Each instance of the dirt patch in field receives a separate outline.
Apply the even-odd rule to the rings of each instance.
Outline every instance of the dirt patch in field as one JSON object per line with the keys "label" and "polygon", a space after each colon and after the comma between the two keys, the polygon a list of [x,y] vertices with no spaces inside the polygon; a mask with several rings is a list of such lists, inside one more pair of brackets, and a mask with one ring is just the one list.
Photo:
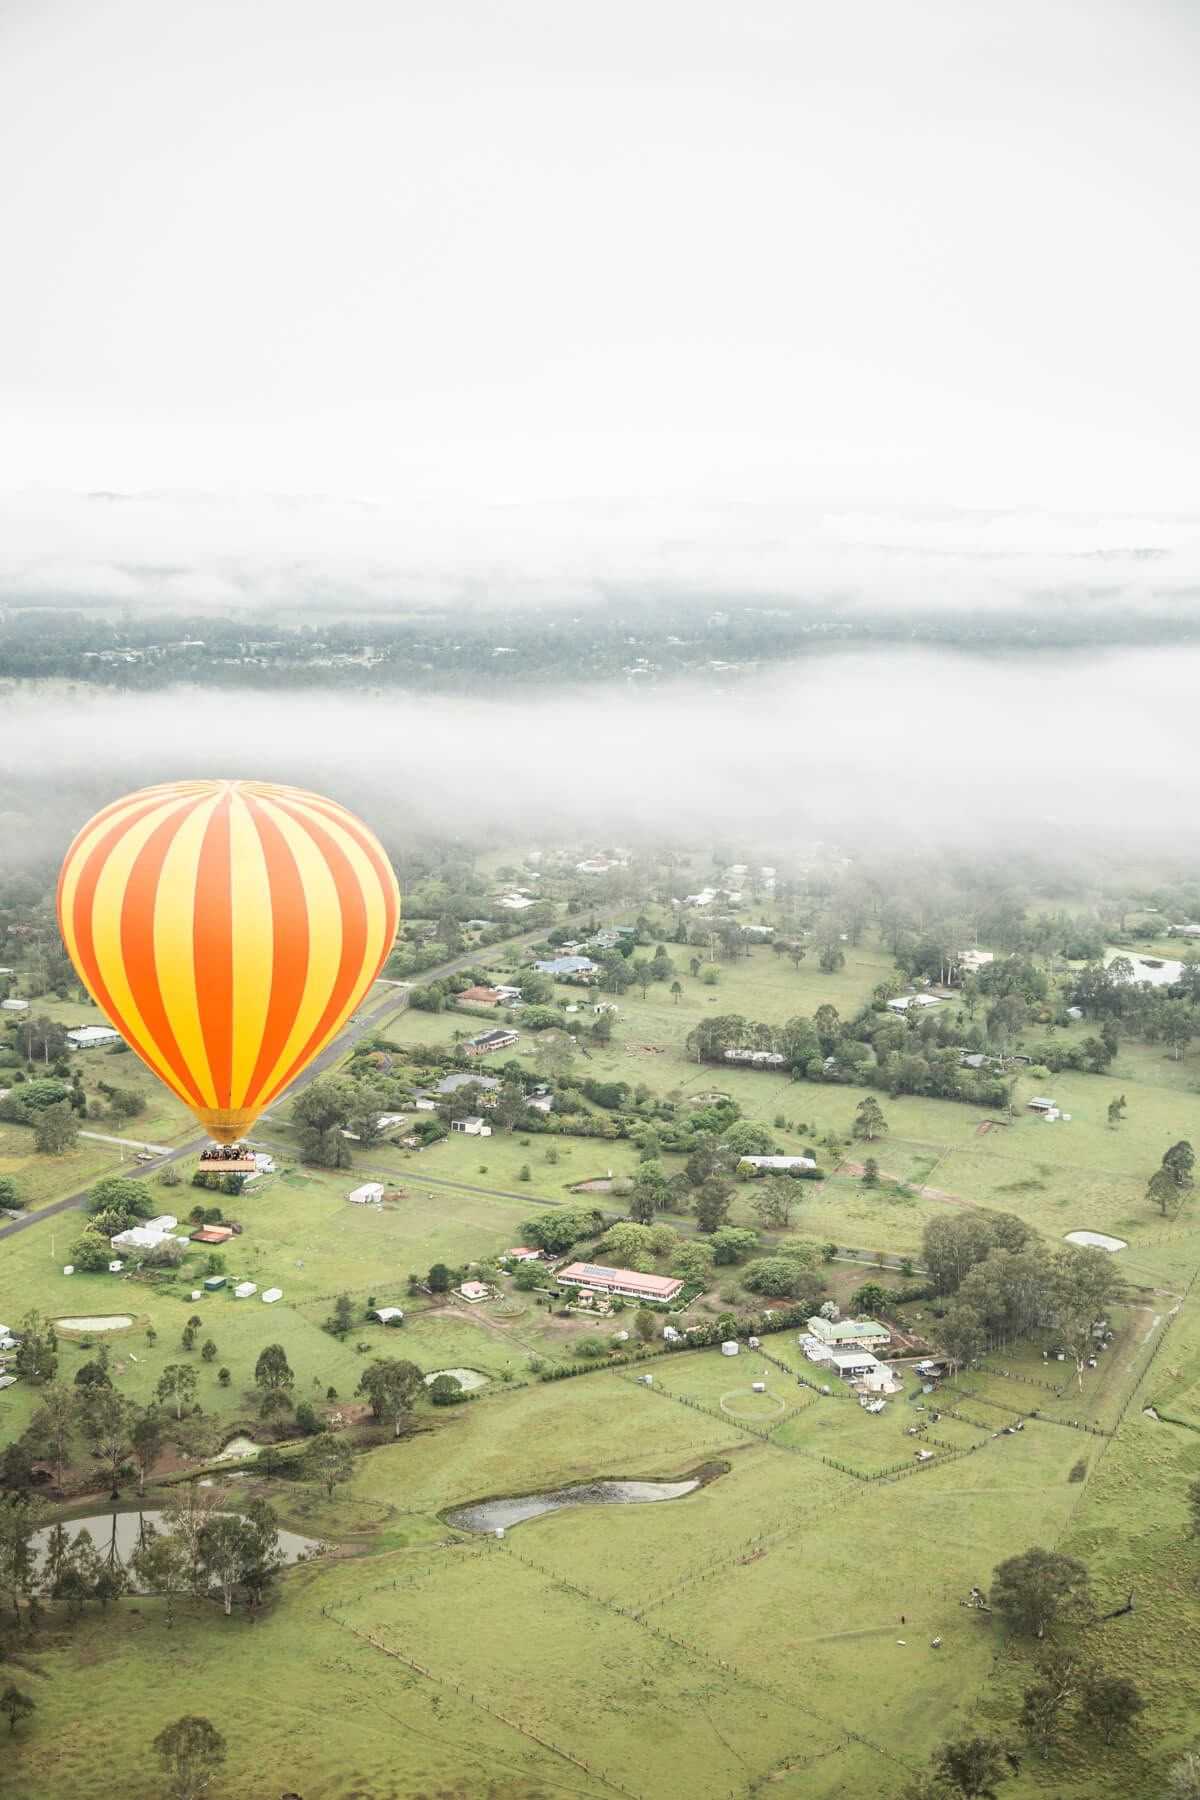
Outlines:
{"label": "dirt patch in field", "polygon": [[[923,1186],[916,1190],[920,1197],[927,1199],[960,1206],[971,1206],[975,1204],[957,1196],[931,1187]],[[853,1160],[844,1160],[838,1167],[836,1173],[861,1178],[865,1173],[865,1166]],[[902,1182],[903,1178],[891,1172],[880,1169],[877,1173],[880,1181]]]}

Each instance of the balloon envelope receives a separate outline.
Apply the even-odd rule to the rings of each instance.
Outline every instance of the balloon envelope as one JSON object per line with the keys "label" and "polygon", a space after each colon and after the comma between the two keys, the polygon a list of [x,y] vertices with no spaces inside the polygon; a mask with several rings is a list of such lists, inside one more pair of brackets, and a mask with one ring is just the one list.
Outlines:
{"label": "balloon envelope", "polygon": [[233,1143],[338,1032],[376,978],[393,944],[401,904],[394,876],[381,845],[363,823],[330,800],[297,789],[259,782],[204,780],[165,785],[135,792],[100,811],[79,833],[66,856],[58,888],[59,926],[72,961],[96,1003],[132,1047],[218,1141]]}

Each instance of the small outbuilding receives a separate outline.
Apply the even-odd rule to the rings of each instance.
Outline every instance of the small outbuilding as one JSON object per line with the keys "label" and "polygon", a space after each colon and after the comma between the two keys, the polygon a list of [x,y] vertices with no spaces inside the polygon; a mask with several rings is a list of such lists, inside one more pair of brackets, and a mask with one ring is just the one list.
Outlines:
{"label": "small outbuilding", "polygon": [[384,1191],[383,1184],[379,1182],[368,1182],[353,1190],[348,1194],[347,1198],[351,1203],[364,1204],[382,1203]]}
{"label": "small outbuilding", "polygon": [[266,1304],[273,1304],[283,1297],[283,1293],[281,1289],[277,1288],[270,1288],[261,1295],[262,1302]]}
{"label": "small outbuilding", "polygon": [[403,1312],[400,1308],[392,1306],[386,1306],[369,1310],[366,1315],[367,1319],[376,1321],[389,1326],[398,1326],[402,1323],[404,1316]]}
{"label": "small outbuilding", "polygon": [[257,1284],[249,1281],[243,1281],[233,1288],[234,1297],[241,1299],[253,1296],[257,1291]]}
{"label": "small outbuilding", "polygon": [[739,1352],[739,1346],[737,1342],[729,1339],[721,1344],[721,1353],[725,1356],[736,1356]]}

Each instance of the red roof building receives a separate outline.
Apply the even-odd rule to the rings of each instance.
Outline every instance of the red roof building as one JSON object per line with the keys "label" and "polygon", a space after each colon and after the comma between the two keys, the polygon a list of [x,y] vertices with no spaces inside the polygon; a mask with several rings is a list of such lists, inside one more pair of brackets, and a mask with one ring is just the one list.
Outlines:
{"label": "red roof building", "polygon": [[664,1303],[674,1300],[682,1290],[683,1282],[680,1278],[664,1277],[576,1262],[557,1272],[556,1281],[560,1287],[585,1287],[595,1291]]}

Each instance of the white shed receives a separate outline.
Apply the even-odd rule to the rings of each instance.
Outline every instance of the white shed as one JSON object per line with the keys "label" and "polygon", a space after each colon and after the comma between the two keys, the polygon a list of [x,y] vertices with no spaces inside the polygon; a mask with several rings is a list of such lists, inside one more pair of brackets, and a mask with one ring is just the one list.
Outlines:
{"label": "white shed", "polygon": [[281,1289],[275,1288],[270,1288],[262,1293],[261,1298],[262,1302],[268,1304],[274,1303],[283,1297]]}
{"label": "white shed", "polygon": [[347,1197],[350,1202],[361,1204],[381,1203],[384,1191],[383,1184],[378,1182],[367,1182],[350,1192]]}
{"label": "white shed", "polygon": [[236,1298],[245,1298],[250,1297],[257,1292],[257,1285],[249,1281],[245,1281],[235,1286],[233,1291]]}
{"label": "white shed", "polygon": [[730,1340],[721,1343],[721,1351],[724,1356],[736,1356],[739,1352],[739,1346],[736,1341]]}

